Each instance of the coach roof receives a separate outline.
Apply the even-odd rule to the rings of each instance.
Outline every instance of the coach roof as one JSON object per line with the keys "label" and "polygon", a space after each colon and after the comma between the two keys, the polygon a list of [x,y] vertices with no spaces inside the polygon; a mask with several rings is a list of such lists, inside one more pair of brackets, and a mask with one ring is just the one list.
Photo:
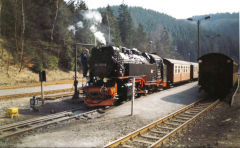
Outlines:
{"label": "coach roof", "polygon": [[179,64],[186,65],[190,65],[192,63],[185,61],[178,60],[172,59],[164,58],[165,60],[173,64]]}

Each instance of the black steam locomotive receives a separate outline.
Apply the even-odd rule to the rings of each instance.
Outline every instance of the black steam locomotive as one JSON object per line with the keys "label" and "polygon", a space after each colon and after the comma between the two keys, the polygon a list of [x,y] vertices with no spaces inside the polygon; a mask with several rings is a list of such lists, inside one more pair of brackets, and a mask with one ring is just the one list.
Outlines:
{"label": "black steam locomotive", "polygon": [[90,58],[89,63],[90,72],[88,86],[84,87],[84,92],[86,96],[84,99],[85,103],[90,106],[99,106],[112,105],[117,102],[124,100],[131,97],[132,93],[132,85],[131,78],[135,77],[136,94],[139,95],[144,94],[154,89],[160,88],[165,86],[166,84],[164,76],[164,67],[163,59],[158,56],[153,54],[149,54],[145,52],[141,52],[134,48],[132,49],[128,49],[124,47],[106,46],[108,47],[96,47],[92,49]]}

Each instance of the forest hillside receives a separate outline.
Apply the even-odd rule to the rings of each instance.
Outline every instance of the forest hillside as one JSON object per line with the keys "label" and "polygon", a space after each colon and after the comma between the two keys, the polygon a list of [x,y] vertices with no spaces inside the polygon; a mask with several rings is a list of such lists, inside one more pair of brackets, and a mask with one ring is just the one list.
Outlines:
{"label": "forest hillside", "polygon": [[[73,70],[74,66],[74,52],[76,48],[78,52],[78,63],[80,62],[80,54],[83,48],[87,48],[91,50],[92,46],[87,46],[77,45],[74,43],[81,43],[97,45],[100,44],[122,46],[129,48],[136,48],[142,51],[153,52],[163,57],[197,62],[197,26],[196,21],[180,20],[159,12],[138,7],[129,7],[124,4],[117,6],[109,6],[95,10],[89,10],[87,5],[82,0],[77,3],[67,2],[63,0],[43,0],[39,1],[33,0],[5,0],[0,2],[0,33],[1,43],[0,55],[1,73],[5,73],[10,77],[15,77],[10,75],[8,71],[10,66],[15,66],[15,72],[20,73],[25,69],[27,69],[34,73],[44,70],[58,70],[67,72]],[[205,54],[211,52],[220,52],[238,60],[239,38],[239,13],[220,13],[218,14],[210,14],[211,19],[201,21],[200,38],[201,42],[201,54]],[[208,15],[192,17],[196,20],[202,18]],[[78,64],[78,71],[82,65]]]}

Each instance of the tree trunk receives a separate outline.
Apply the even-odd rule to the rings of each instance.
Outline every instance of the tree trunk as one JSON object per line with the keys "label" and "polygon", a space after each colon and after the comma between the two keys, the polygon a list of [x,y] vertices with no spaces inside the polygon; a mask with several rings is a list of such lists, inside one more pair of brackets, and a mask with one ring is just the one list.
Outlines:
{"label": "tree trunk", "polygon": [[17,25],[18,18],[18,14],[17,10],[18,12],[17,5],[17,0],[15,0],[15,39],[16,49],[18,53],[18,47],[17,34]]}
{"label": "tree trunk", "polygon": [[6,53],[8,54],[7,67],[7,74],[9,78],[9,71],[10,59],[10,53]]}
{"label": "tree trunk", "polygon": [[57,21],[58,12],[59,4],[59,0],[57,0],[56,3],[56,11],[53,23],[52,25],[51,34],[50,39],[51,37],[51,43],[53,40],[53,35],[55,27],[56,19]]}
{"label": "tree trunk", "polygon": [[3,53],[4,51],[2,47],[1,58],[2,60],[3,58]]}
{"label": "tree trunk", "polygon": [[[0,20],[2,21],[2,0],[0,0]],[[1,33],[2,23],[1,21],[0,24],[1,25],[0,28],[0,36],[1,38]]]}
{"label": "tree trunk", "polygon": [[19,71],[20,73],[23,67],[23,61],[24,47],[24,39],[25,25],[25,20],[24,7],[23,8],[24,5],[23,4],[24,0],[22,0],[22,26],[21,41],[21,56],[20,61],[21,59],[21,65]]}

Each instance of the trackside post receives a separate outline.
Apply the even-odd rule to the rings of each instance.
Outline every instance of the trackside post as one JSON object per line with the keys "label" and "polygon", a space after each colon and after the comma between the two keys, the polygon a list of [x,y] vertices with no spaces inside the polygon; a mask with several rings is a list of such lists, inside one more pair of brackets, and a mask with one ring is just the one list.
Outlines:
{"label": "trackside post", "polygon": [[134,100],[135,96],[135,77],[133,77],[132,82],[132,94],[131,107],[131,116],[133,116]]}
{"label": "trackside post", "polygon": [[42,106],[44,103],[44,94],[43,85],[43,81],[47,82],[46,81],[46,72],[44,71],[40,71],[39,74],[39,78],[41,85],[41,92]]}

